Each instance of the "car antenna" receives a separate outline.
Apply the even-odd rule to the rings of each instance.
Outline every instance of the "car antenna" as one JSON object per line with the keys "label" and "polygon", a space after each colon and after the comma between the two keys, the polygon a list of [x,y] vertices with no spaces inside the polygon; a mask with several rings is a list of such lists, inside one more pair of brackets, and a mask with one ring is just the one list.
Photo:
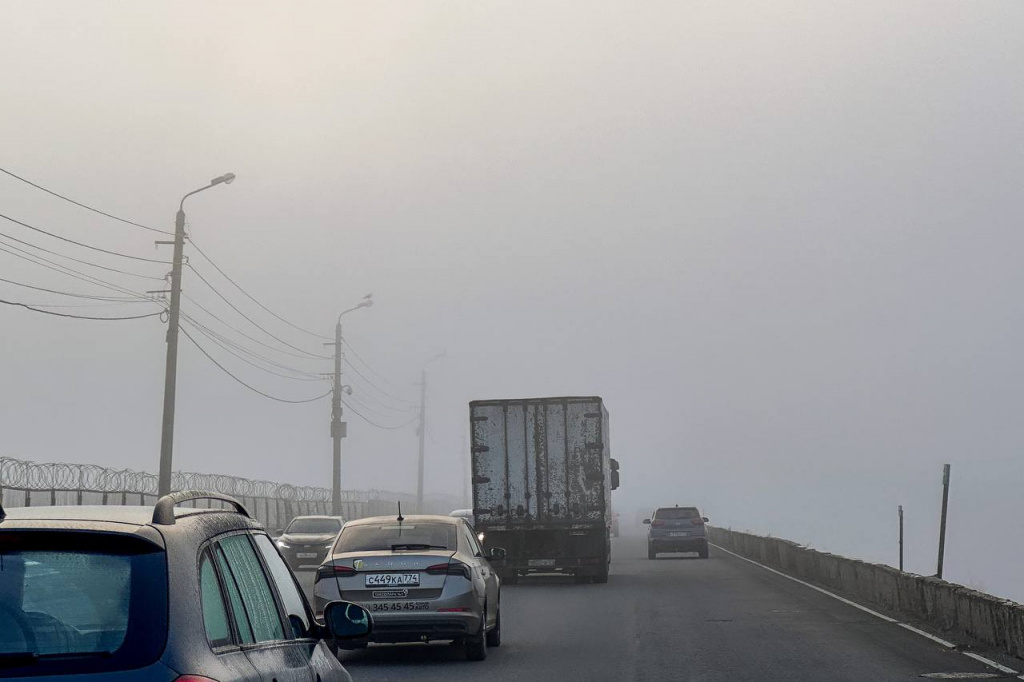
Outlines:
{"label": "car antenna", "polygon": [[401,524],[404,520],[404,518],[401,511],[401,502],[399,499],[398,504],[398,514],[397,521]]}

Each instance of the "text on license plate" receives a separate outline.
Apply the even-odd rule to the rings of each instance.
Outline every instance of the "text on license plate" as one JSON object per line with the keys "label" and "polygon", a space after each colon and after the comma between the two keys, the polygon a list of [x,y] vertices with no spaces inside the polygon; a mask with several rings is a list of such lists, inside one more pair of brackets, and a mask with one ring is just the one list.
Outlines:
{"label": "text on license plate", "polygon": [[368,605],[371,612],[411,611],[429,611],[429,603],[425,601],[415,602],[407,602],[391,602],[371,603]]}
{"label": "text on license plate", "polygon": [[689,536],[689,532],[687,531],[678,531],[674,532],[670,532],[669,535],[671,537],[682,537]]}
{"label": "text on license plate", "polygon": [[367,574],[365,577],[365,586],[370,587],[415,586],[419,585],[419,573],[382,573],[380,574]]}
{"label": "text on license plate", "polygon": [[296,554],[296,558],[303,559],[308,559],[317,558],[317,553],[311,552],[300,552]]}
{"label": "text on license plate", "polygon": [[556,563],[554,559],[529,559],[528,562],[528,566],[535,567],[553,567]]}

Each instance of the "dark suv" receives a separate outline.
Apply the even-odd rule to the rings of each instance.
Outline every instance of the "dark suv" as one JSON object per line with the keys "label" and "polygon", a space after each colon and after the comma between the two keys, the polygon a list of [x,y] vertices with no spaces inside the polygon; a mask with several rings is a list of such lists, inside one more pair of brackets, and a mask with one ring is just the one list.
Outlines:
{"label": "dark suv", "polygon": [[316,570],[329,553],[345,521],[342,517],[322,516],[298,516],[290,522],[276,542],[281,553],[292,570],[296,571],[304,569]]}
{"label": "dark suv", "polygon": [[656,559],[659,552],[697,552],[702,559],[708,559],[709,553],[705,524],[709,519],[702,517],[697,507],[674,507],[658,508],[651,517],[642,522],[650,525],[648,536],[648,559]]}
{"label": "dark suv", "polygon": [[[0,510],[0,677],[26,680],[40,677],[72,675],[75,681],[215,682],[276,680],[280,682],[351,681],[350,676],[330,651],[339,641],[369,637],[372,624],[368,613],[357,605],[337,601],[324,609],[325,625],[318,624],[294,578],[267,533],[234,498],[214,493],[182,492],[162,497],[154,507],[37,507]],[[175,505],[196,500],[215,500],[234,509],[184,508]]]}

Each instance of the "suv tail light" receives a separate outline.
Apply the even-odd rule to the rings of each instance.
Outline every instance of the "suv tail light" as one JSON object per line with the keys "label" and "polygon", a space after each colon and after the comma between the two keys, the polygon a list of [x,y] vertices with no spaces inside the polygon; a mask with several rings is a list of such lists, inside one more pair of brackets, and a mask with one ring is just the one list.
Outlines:
{"label": "suv tail light", "polygon": [[315,582],[336,577],[349,577],[357,574],[356,569],[346,566],[326,564],[319,567],[316,574]]}
{"label": "suv tail light", "polygon": [[654,527],[661,527],[666,525],[665,521],[657,520],[653,520],[650,525]]}
{"label": "suv tail light", "polygon": [[446,563],[432,565],[425,569],[424,572],[431,575],[458,575],[471,580],[471,572],[469,566],[454,559]]}
{"label": "suv tail light", "polygon": [[702,518],[696,518],[692,520],[692,525],[697,526],[705,525],[704,524],[704,522]]}

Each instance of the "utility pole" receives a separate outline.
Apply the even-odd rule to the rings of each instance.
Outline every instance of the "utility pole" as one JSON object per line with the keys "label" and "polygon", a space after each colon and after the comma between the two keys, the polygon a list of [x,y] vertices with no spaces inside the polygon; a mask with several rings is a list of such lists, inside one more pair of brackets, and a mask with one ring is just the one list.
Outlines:
{"label": "utility pole", "polygon": [[936,577],[941,579],[943,574],[944,553],[947,519],[948,498],[950,478],[950,465],[945,463],[943,471],[943,492],[940,525],[940,533],[938,553],[937,570]]}
{"label": "utility pole", "polygon": [[166,338],[167,345],[161,443],[158,479],[158,494],[162,496],[171,492],[171,484],[176,388],[176,372],[179,331],[179,322],[185,217],[183,206],[188,197],[222,183],[229,184],[236,178],[232,172],[212,179],[210,184],[187,194],[182,198],[176,215],[171,280],[171,298],[168,313],[168,328]]}
{"label": "utility pole", "polygon": [[425,451],[425,439],[426,433],[425,416],[426,386],[426,368],[424,367],[421,374],[421,394],[419,418],[419,440],[418,463],[417,494],[417,513],[423,513],[424,477]]}
{"label": "utility pole", "polygon": [[902,505],[898,505],[899,527],[899,570],[904,571],[904,513]]}
{"label": "utility pole", "polygon": [[343,413],[341,399],[342,388],[341,373],[342,326],[339,317],[335,330],[334,355],[334,366],[332,402],[331,434],[333,441],[332,496],[332,515],[341,516],[341,441],[347,434],[347,423],[341,420]]}

